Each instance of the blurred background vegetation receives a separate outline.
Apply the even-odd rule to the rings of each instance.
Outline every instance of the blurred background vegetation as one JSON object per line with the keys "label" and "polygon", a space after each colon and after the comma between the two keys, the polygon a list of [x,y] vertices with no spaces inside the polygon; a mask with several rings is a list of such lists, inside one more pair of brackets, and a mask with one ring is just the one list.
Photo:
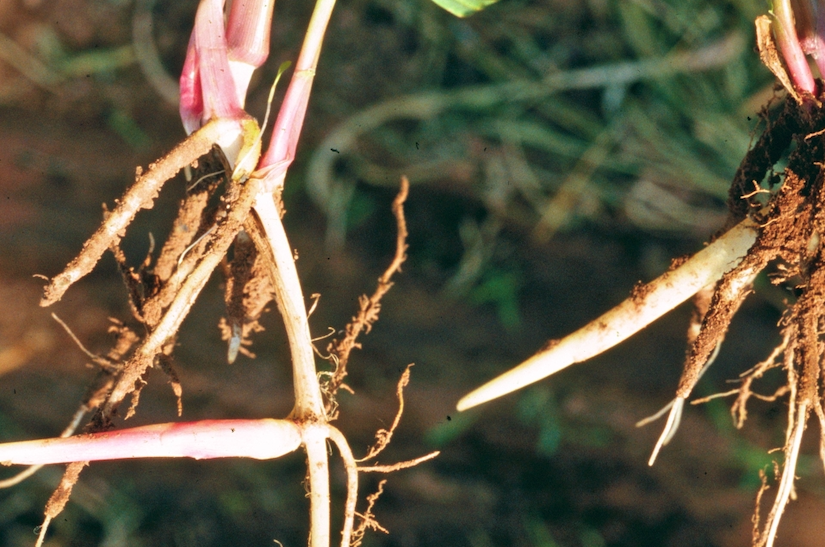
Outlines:
{"label": "blurred background vegetation", "polygon": [[[680,370],[689,308],[682,308],[616,350],[525,391],[467,414],[455,415],[454,404],[465,392],[535,352],[548,338],[563,336],[622,300],[638,280],[648,280],[666,269],[672,258],[695,252],[724,221],[728,183],[758,128],[758,111],[774,95],[773,80],[754,52],[753,19],[768,9],[762,2],[683,0],[504,0],[469,19],[456,19],[425,0],[354,0],[340,3],[329,30],[298,158],[288,180],[286,220],[307,294],[324,294],[311,323],[319,335],[350,320],[358,293],[370,292],[392,253],[395,237],[389,206],[403,173],[411,178],[409,262],[384,305],[383,317],[350,365],[354,396],[342,396],[340,424],[358,456],[394,415],[394,385],[406,364],[415,361],[407,414],[386,459],[411,458],[436,446],[444,452],[436,462],[392,476],[375,514],[391,534],[369,534],[365,545],[748,546],[759,469],[770,469],[768,450],[782,444],[785,402],[756,403],[745,431],[732,429],[725,401],[689,408],[681,432],[650,470],[645,463],[659,431],[633,425],[671,400]],[[182,138],[174,97],[174,76],[181,67],[197,3],[112,0],[9,0],[0,2],[0,254],[4,306],[0,318],[0,438],[7,440],[55,435],[65,426],[91,375],[79,350],[36,304],[41,284],[31,274],[53,275],[73,256],[100,220],[100,204],[119,197],[136,165],[145,165]],[[275,461],[98,463],[86,471],[71,505],[54,526],[49,545],[268,545],[304,545],[305,509],[302,456]],[[185,325],[176,359],[184,390],[184,419],[283,416],[291,406],[288,358],[277,317],[270,318],[254,349],[259,357],[227,366],[216,326],[222,303],[217,278]],[[746,303],[715,367],[698,388],[703,395],[727,389],[724,383],[766,356],[776,339],[781,289],[769,289]],[[108,316],[129,319],[115,264],[105,261],[55,309],[92,351],[106,351]],[[28,545],[60,470],[53,468],[0,495],[0,545]],[[246,107],[260,118],[277,65],[296,56],[311,4],[281,0],[276,8],[271,60],[257,77]],[[784,519],[783,545],[821,545],[825,489],[812,456],[803,463],[799,500]],[[127,254],[138,262],[148,249],[148,233],[164,235],[184,185],[171,183],[152,212],[141,215],[125,242]],[[161,373],[150,377],[134,424],[175,420],[174,400]],[[765,393],[781,380],[769,377]],[[367,493],[378,481],[363,480]]]}

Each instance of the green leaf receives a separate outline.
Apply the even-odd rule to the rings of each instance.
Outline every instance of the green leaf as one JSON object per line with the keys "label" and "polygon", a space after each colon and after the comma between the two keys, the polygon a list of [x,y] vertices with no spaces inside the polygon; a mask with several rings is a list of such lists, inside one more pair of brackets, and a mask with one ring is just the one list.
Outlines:
{"label": "green leaf", "polygon": [[499,0],[433,0],[433,2],[457,17],[466,17],[475,13],[497,2]]}

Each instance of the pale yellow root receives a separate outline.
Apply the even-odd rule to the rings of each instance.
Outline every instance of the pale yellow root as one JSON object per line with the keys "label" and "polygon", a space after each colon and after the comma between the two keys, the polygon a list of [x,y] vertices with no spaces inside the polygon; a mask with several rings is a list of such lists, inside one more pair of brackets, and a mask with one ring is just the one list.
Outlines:
{"label": "pale yellow root", "polygon": [[462,398],[457,405],[458,410],[465,410],[510,393],[555,373],[573,364],[590,359],[625,340],[689,298],[698,291],[721,277],[739,264],[757,238],[757,224],[747,218],[678,267],[664,274],[647,285],[636,290],[633,295],[616,307],[572,334],[552,344],[515,368],[494,379]]}

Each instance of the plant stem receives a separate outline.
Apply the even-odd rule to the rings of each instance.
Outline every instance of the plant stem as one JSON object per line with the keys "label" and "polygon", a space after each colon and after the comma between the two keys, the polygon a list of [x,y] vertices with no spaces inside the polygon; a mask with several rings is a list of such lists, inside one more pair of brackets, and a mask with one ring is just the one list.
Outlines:
{"label": "plant stem", "polygon": [[271,253],[272,262],[270,268],[277,305],[283,318],[290,346],[293,366],[295,403],[291,416],[302,428],[302,438],[307,454],[310,489],[310,502],[311,520],[310,547],[329,547],[330,531],[329,465],[326,443],[327,436],[326,417],[316,371],[307,315],[300,283],[291,250],[272,193],[264,192],[258,195],[254,206],[268,245],[267,254]]}
{"label": "plant stem", "polygon": [[358,470],[357,465],[346,439],[342,433],[336,428],[329,426],[328,431],[329,438],[337,445],[342,457],[347,475],[347,495],[345,507],[345,517],[342,532],[341,547],[349,547],[352,539],[353,528],[358,490]]}
{"label": "plant stem", "polygon": [[773,13],[775,20],[773,27],[777,42],[796,90],[811,94],[815,93],[816,85],[812,74],[798,37],[791,0],[776,0],[773,5]]}
{"label": "plant stem", "polygon": [[273,129],[272,140],[268,149],[262,159],[261,166],[278,166],[278,170],[285,170],[294,158],[316,71],[325,32],[335,4],[335,0],[318,0],[309,24],[296,66]]}
{"label": "plant stem", "polygon": [[207,420],[190,423],[166,423],[106,432],[65,437],[0,444],[0,462],[7,464],[45,465],[50,464],[135,458],[164,457],[189,457],[197,459],[206,459],[228,457],[246,457],[258,459],[273,459],[293,451],[300,446],[301,434],[296,424],[287,420],[266,419],[256,420]]}
{"label": "plant stem", "polygon": [[257,195],[254,207],[263,230],[274,263],[269,266],[274,269],[272,277],[278,306],[284,321],[290,346],[294,376],[295,404],[292,414],[292,418],[302,423],[316,421],[325,421],[325,417],[319,384],[317,378],[313,351],[305,304],[300,283],[291,249],[272,195],[265,191]]}
{"label": "plant stem", "polygon": [[328,451],[327,445],[328,431],[327,424],[308,424],[303,427],[302,436],[307,457],[310,493],[310,534],[309,543],[310,547],[330,547],[330,501]]}
{"label": "plant stem", "polygon": [[273,194],[282,192],[287,168],[294,158],[325,33],[336,0],[317,0],[294,73],[273,129],[272,141],[267,151],[261,159],[259,176],[263,178],[265,190],[258,194],[253,207],[263,234],[257,233],[257,226],[252,226],[253,241],[265,238],[265,242],[257,241],[260,250],[267,257],[277,304],[283,318],[290,346],[293,367],[295,402],[291,417],[301,427],[303,441],[307,454],[310,489],[311,518],[310,547],[329,547],[330,529],[329,465],[326,445],[329,432],[315,362],[305,303],[293,256]]}

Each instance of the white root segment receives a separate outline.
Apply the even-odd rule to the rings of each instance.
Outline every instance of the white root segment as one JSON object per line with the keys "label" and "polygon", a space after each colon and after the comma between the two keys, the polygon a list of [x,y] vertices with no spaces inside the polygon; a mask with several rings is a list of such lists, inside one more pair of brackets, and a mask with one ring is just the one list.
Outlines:
{"label": "white root segment", "polygon": [[[657,419],[663,415],[665,411],[670,410],[665,426],[654,448],[648,463],[649,466],[653,466],[662,447],[667,445],[675,435],[678,429],[680,424],[686,398],[682,396],[678,396],[654,415],[637,422],[636,427],[640,427],[649,423]],[[696,383],[710,367],[717,357],[721,348],[721,343],[718,343],[712,354],[697,376]]]}
{"label": "white root segment", "polygon": [[738,224],[677,268],[667,272],[652,282],[636,290],[632,296],[600,317],[565,338],[553,343],[515,368],[501,375],[462,398],[457,405],[458,410],[462,411],[510,393],[549,376],[573,364],[587,360],[622,342],[686,300],[709,284],[717,280],[740,263],[757,238],[757,224],[749,218]]}
{"label": "white root segment", "polygon": [[303,444],[307,454],[307,460],[309,480],[310,515],[310,532],[309,547],[330,547],[331,530],[330,519],[330,508],[329,467],[327,441],[329,434],[329,427],[325,424],[305,424],[302,429]]}
{"label": "white root segment", "polygon": [[649,466],[653,466],[662,447],[668,444],[675,434],[680,424],[684,407],[685,399],[681,397],[676,397],[669,405],[670,411],[664,428],[656,444],[648,461]]}
{"label": "white root segment", "polygon": [[350,547],[352,538],[358,490],[358,470],[357,465],[347,441],[345,437],[339,430],[332,426],[328,426],[328,430],[329,438],[335,443],[339,450],[344,464],[347,476],[347,494],[345,506],[344,521],[342,532],[341,547]]}
{"label": "white root segment", "polygon": [[785,451],[785,460],[777,494],[773,507],[768,517],[765,534],[756,544],[760,546],[773,547],[781,518],[791,496],[802,438],[809,411],[808,402],[804,401],[799,406],[796,416],[796,420],[787,443]]}
{"label": "white root segment", "polygon": [[88,461],[158,457],[188,457],[196,459],[204,459],[228,457],[245,457],[259,459],[273,459],[294,451],[301,445],[302,438],[300,428],[293,421],[272,419],[238,420],[210,420],[188,423],[166,423],[100,433],[79,435],[70,437],[16,442],[0,444],[0,463],[7,465],[21,464],[30,465],[40,465]]}

